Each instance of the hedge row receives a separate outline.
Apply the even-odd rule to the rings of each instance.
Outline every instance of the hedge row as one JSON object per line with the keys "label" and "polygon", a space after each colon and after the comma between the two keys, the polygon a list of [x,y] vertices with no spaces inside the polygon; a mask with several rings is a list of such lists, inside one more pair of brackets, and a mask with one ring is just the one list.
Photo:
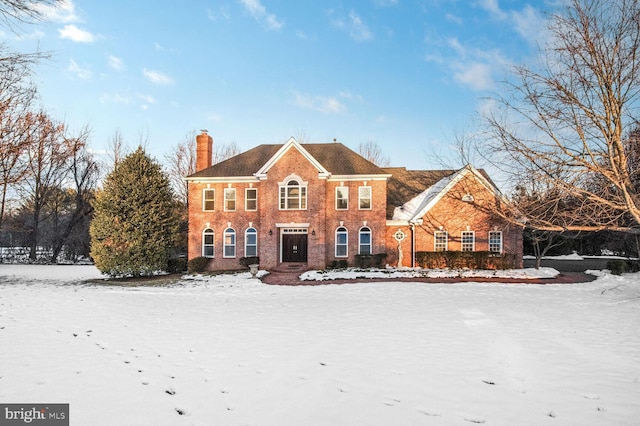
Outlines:
{"label": "hedge row", "polygon": [[640,261],[627,260],[617,259],[615,260],[611,260],[607,262],[607,268],[615,275],[620,275],[623,273],[627,273],[640,272]]}
{"label": "hedge row", "polygon": [[421,251],[416,253],[416,262],[418,266],[427,269],[442,269],[446,268],[453,269],[461,269],[465,268],[472,269],[511,269],[516,267],[516,256],[512,254],[506,254],[496,255],[496,253],[485,251],[462,252],[460,251],[447,251],[433,252]]}

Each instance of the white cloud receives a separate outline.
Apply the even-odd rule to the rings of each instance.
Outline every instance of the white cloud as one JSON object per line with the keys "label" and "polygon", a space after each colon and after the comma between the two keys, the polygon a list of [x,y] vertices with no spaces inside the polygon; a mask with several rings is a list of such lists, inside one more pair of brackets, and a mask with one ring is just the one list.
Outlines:
{"label": "white cloud", "polygon": [[90,69],[80,67],[72,58],[68,67],[67,70],[72,73],[79,78],[84,79],[89,79],[92,77],[92,73]]}
{"label": "white cloud", "polygon": [[479,0],[477,3],[478,6],[487,11],[497,19],[502,20],[507,18],[507,13],[502,10],[499,5],[497,0]]}
{"label": "white cloud", "polygon": [[343,112],[348,108],[336,97],[316,96],[296,92],[294,95],[293,103],[300,108],[320,112],[326,114],[335,114]]}
{"label": "white cloud", "polygon": [[294,104],[301,108],[321,112],[326,114],[342,112],[345,108],[336,98],[331,97],[313,96],[297,93],[294,99]]}
{"label": "white cloud", "polygon": [[210,21],[214,22],[223,21],[221,20],[227,21],[230,19],[230,15],[228,11],[228,7],[226,6],[220,6],[217,10],[207,9],[207,16]]}
{"label": "white cloud", "polygon": [[487,90],[493,88],[494,82],[490,65],[478,62],[470,62],[472,63],[459,64],[453,67],[457,69],[454,73],[454,79],[458,82],[469,87],[473,90],[478,91]]}
{"label": "white cloud", "polygon": [[532,44],[544,37],[546,31],[545,20],[538,11],[529,5],[526,5],[524,9],[520,12],[515,11],[511,13],[511,16],[515,30],[526,40]]}
{"label": "white cloud", "polygon": [[[371,31],[358,14],[352,10],[346,18],[341,16],[332,20],[333,25],[348,32],[350,37],[355,41],[359,42],[368,41],[373,39],[373,34]],[[332,10],[329,15],[333,14]]]}
{"label": "white cloud", "polygon": [[165,74],[158,71],[153,70],[149,70],[145,68],[143,71],[143,75],[151,82],[155,84],[164,85],[168,85],[173,83],[173,79],[169,76]]}
{"label": "white cloud", "polygon": [[33,6],[47,21],[66,23],[80,21],[76,14],[75,7],[73,0],[61,0],[52,5],[44,3],[35,2]]}
{"label": "white cloud", "polygon": [[270,30],[280,30],[284,26],[284,22],[281,20],[274,14],[267,12],[265,7],[261,4],[260,0],[239,0],[240,2],[245,8],[252,16],[253,18],[267,29]]}
{"label": "white cloud", "polygon": [[463,19],[460,17],[456,15],[450,13],[446,13],[445,15],[445,19],[456,24],[461,25],[463,24]]}
{"label": "white cloud", "polygon": [[123,62],[121,58],[111,55],[109,55],[108,59],[108,63],[109,67],[113,69],[113,70],[120,71],[124,70],[125,67]]}
{"label": "white cloud", "polygon": [[150,95],[146,94],[141,94],[139,93],[135,96],[142,101],[147,104],[154,104],[158,101]]}
{"label": "white cloud", "polygon": [[394,6],[398,4],[398,0],[374,0],[375,5],[379,7],[390,7]]}
{"label": "white cloud", "polygon": [[65,39],[69,39],[75,42],[86,43],[91,43],[95,41],[95,36],[91,33],[83,29],[79,28],[72,24],[69,24],[58,30],[61,38]]}
{"label": "white cloud", "polygon": [[111,103],[128,105],[132,103],[133,100],[130,96],[118,94],[106,94],[106,93],[100,96],[100,102],[105,103]]}

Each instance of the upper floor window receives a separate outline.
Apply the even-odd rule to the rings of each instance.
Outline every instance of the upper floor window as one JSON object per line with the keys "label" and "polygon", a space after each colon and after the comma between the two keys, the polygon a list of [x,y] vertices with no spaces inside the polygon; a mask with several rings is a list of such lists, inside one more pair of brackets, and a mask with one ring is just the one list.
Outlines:
{"label": "upper floor window", "polygon": [[216,190],[207,188],[208,189],[203,189],[203,211],[213,211],[215,207],[215,191]]}
{"label": "upper floor window", "polygon": [[463,231],[461,235],[461,250],[464,251],[474,251],[475,249],[475,235],[474,231]]}
{"label": "upper floor window", "polygon": [[235,247],[236,249],[236,235],[235,230],[231,228],[227,228],[224,232],[224,239],[223,246],[224,250],[223,257],[228,258],[232,258],[236,256]]}
{"label": "upper floor window", "polygon": [[250,257],[257,256],[257,230],[254,228],[248,228],[245,232],[245,256]]}
{"label": "upper floor window", "polygon": [[225,188],[224,191],[224,203],[225,201],[224,210],[227,211],[235,211],[236,209],[236,189],[234,188]]}
{"label": "upper floor window", "polygon": [[280,210],[306,210],[307,206],[307,188],[296,180],[292,179],[283,186],[280,187]]}
{"label": "upper floor window", "polygon": [[448,233],[445,231],[435,231],[434,236],[434,251],[447,251],[448,247]]}
{"label": "upper floor window", "polygon": [[248,211],[256,211],[257,209],[257,189],[255,188],[247,188],[245,191],[245,210]]}
{"label": "upper floor window", "polygon": [[362,210],[367,210],[371,209],[371,187],[369,186],[360,186],[359,189],[359,209]]}
{"label": "upper floor window", "polygon": [[348,208],[348,187],[336,187],[336,210],[347,210]]}
{"label": "upper floor window", "polygon": [[202,256],[207,257],[214,258],[214,230],[208,228],[203,231],[202,246]]}
{"label": "upper floor window", "polygon": [[336,257],[348,257],[348,233],[347,229],[343,227],[339,227],[336,231],[335,248],[335,253]]}
{"label": "upper floor window", "polygon": [[489,231],[489,251],[495,253],[502,253],[503,245],[502,231]]}
{"label": "upper floor window", "polygon": [[369,227],[362,227],[359,232],[359,254],[363,255],[367,255],[372,254],[371,231]]}

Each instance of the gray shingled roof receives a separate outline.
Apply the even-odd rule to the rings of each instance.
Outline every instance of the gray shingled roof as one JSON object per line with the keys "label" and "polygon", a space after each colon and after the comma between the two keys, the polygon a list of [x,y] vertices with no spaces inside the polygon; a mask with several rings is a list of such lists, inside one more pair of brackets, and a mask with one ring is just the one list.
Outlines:
{"label": "gray shingled roof", "polygon": [[457,170],[408,170],[403,167],[396,167],[394,168],[383,168],[384,171],[392,175],[387,181],[387,218],[392,219],[395,207],[401,206],[410,200],[414,198],[433,185],[444,178],[453,174]]}
{"label": "gray shingled roof", "polygon": [[[317,144],[301,144],[319,163],[333,175],[369,175],[386,174],[387,172],[367,160],[341,143],[319,143]],[[197,178],[216,177],[220,178],[229,177],[252,176],[274,156],[284,144],[267,144],[258,146],[245,152],[200,171],[188,177]]]}

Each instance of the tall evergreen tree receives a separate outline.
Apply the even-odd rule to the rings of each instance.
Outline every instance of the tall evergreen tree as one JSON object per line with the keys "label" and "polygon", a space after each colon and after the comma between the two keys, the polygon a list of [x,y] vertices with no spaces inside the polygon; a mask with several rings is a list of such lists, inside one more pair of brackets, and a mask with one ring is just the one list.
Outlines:
{"label": "tall evergreen tree", "polygon": [[176,212],[174,196],[168,179],[159,165],[148,156],[141,147],[118,163],[112,172],[106,177],[102,190],[98,192],[94,201],[94,217],[90,225],[91,245],[91,254],[98,269],[102,272],[111,276],[147,276],[161,270],[166,270],[170,250],[176,238],[179,222]]}

